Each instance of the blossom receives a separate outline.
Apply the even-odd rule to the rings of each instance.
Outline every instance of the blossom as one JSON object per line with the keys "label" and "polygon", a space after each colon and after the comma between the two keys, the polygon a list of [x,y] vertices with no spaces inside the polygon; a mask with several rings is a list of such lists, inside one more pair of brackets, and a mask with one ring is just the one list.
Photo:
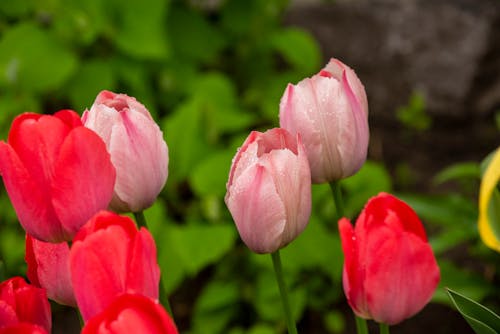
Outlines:
{"label": "blossom", "polygon": [[97,97],[92,107],[84,112],[82,119],[85,126],[95,131],[102,137],[111,155],[112,162],[116,169],[117,175],[113,198],[110,208],[118,212],[138,212],[152,205],[165,184],[168,176],[168,148],[163,136],[162,132],[151,116],[148,110],[134,98],[123,94],[118,94],[108,91],[102,91]]}
{"label": "blossom", "polygon": [[71,279],[77,303],[84,321],[103,311],[118,295],[125,293],[137,293],[157,300],[159,296],[159,287],[160,271],[157,261],[156,248],[154,240],[148,230],[142,227],[139,231],[131,219],[108,211],[101,211],[85,224],[74,238],[70,253],[70,267]]}
{"label": "blossom", "polygon": [[0,142],[0,169],[6,189],[21,224],[27,233],[42,241],[58,242],[70,240],[82,225],[99,210],[107,208],[112,198],[115,179],[115,171],[103,141],[96,133],[82,126],[79,116],[72,110],[63,110],[51,115],[42,115],[31,113],[24,113],[14,119],[9,133],[8,142]]}
{"label": "blossom", "polygon": [[389,194],[382,193],[369,200],[353,227],[346,218],[342,218],[338,224],[345,258],[343,272],[343,288],[348,301],[355,314],[363,318],[391,325],[401,322],[419,312],[430,300],[440,279],[439,269],[422,225],[416,213],[405,203]]}
{"label": "blossom", "polygon": [[274,128],[263,133],[255,131],[251,132],[234,158],[231,166],[225,199],[226,204],[233,217],[241,238],[250,249],[258,253],[271,253],[285,246],[298,236],[304,229],[308,223],[311,209],[311,183],[309,166],[300,135],[293,136],[284,129]]}
{"label": "blossom", "polygon": [[280,126],[290,131],[293,135],[300,133],[305,146],[310,165],[313,183],[321,183],[335,181],[352,175],[358,171],[366,159],[369,138],[367,97],[363,86],[353,70],[343,63],[336,59],[331,59],[325,68],[310,78],[305,78],[296,85],[288,84],[280,103]]}

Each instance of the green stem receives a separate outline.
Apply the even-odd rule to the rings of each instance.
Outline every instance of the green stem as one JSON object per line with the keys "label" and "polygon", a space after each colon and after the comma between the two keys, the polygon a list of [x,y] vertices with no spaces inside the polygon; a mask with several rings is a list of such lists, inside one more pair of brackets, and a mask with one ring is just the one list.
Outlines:
{"label": "green stem", "polygon": [[271,254],[272,259],[278,285],[280,292],[281,297],[289,334],[297,334],[297,330],[292,315],[288,298],[287,291],[284,281],[280,256],[279,249],[277,251]]}
{"label": "green stem", "polygon": [[389,325],[383,323],[379,323],[379,334],[389,334]]}
{"label": "green stem", "polygon": [[[163,278],[160,274],[159,291],[159,298],[160,304],[162,304],[166,309],[173,319],[173,315],[166,291],[163,282]],[[144,215],[143,211],[138,211],[140,212],[134,212],[133,214],[134,216],[138,226],[141,227],[147,228],[147,222]]]}
{"label": "green stem", "polygon": [[360,317],[356,316],[355,316],[357,332],[359,334],[369,334],[366,320]]}
{"label": "green stem", "polygon": [[341,190],[340,183],[340,181],[333,181],[329,183],[334,199],[337,211],[337,219],[343,218],[344,214],[344,209]]}

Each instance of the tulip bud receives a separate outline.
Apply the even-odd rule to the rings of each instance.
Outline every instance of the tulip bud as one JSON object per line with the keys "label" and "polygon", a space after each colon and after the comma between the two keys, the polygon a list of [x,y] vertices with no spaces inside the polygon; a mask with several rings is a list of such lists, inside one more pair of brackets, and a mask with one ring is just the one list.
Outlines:
{"label": "tulip bud", "polygon": [[21,224],[27,233],[42,241],[59,242],[70,240],[82,225],[99,210],[107,208],[112,198],[115,179],[115,171],[104,143],[98,135],[82,125],[79,115],[70,110],[63,110],[51,115],[43,115],[28,113],[17,116],[13,122],[9,134],[8,143],[0,142],[0,169],[6,189]]}
{"label": "tulip bud", "polygon": [[107,91],[102,91],[97,97],[90,110],[86,110],[82,117],[84,125],[99,134],[104,141],[111,156],[111,160],[116,169],[116,182],[114,192],[114,197],[110,205],[111,209],[117,212],[139,212],[153,204],[166,182],[168,174],[168,149],[162,132],[151,116],[148,110],[134,98],[123,94],[117,94]]}
{"label": "tulip bud", "polygon": [[26,234],[26,247],[25,258],[27,265],[27,275],[30,282],[36,286],[44,288],[47,292],[47,297],[61,304],[72,306],[76,306],[76,303],[70,278],[69,263],[69,255],[70,249],[67,242],[57,243],[49,243],[38,240]]}
{"label": "tulip bud", "polygon": [[160,334],[178,334],[177,328],[171,318],[162,306],[152,299],[136,294],[123,294],[115,299],[103,312],[88,321],[82,331],[82,334],[120,334],[130,332],[137,333]]}
{"label": "tulip bud", "polygon": [[297,237],[305,228],[309,219],[311,208],[311,188],[310,171],[306,155],[299,135],[294,137],[284,129],[275,128],[262,133],[253,131],[247,138],[233,160],[228,181],[225,202],[235,222],[241,238],[250,249],[258,253],[271,253],[285,246]]}
{"label": "tulip bud", "polygon": [[367,97],[363,86],[353,70],[338,60],[332,59],[322,71],[310,78],[306,78],[296,85],[289,84],[280,102],[280,126],[293,134],[300,133],[302,137],[310,165],[313,183],[323,183],[338,180],[352,175],[360,169],[366,159],[369,138]]}
{"label": "tulip bud", "polygon": [[157,261],[156,248],[154,240],[148,230],[143,227],[137,230],[135,223],[129,218],[105,211],[101,211],[85,224],[74,238],[69,257],[71,279],[78,307],[85,321],[101,312],[119,295],[125,293],[137,293],[157,300],[159,296],[159,287],[160,271]]}
{"label": "tulip bud", "polygon": [[357,220],[354,228],[345,217],[338,222],[344,255],[343,284],[345,294],[350,305],[356,315],[390,325],[396,324],[418,313],[430,300],[438,284],[440,277],[439,269],[422,225],[417,215],[408,205],[389,194],[382,193],[370,199]]}
{"label": "tulip bud", "polygon": [[[0,283],[0,329],[14,327],[24,323],[39,326],[49,334],[52,326],[50,305],[44,289],[39,288],[29,284],[21,277],[14,277]],[[39,330],[32,333],[40,333]],[[37,327],[29,326],[33,328]]]}

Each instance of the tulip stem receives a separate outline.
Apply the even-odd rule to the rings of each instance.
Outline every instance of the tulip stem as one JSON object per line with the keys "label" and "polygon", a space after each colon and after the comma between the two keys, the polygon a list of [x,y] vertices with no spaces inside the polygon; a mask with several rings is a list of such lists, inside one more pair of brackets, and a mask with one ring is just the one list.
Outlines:
{"label": "tulip stem", "polygon": [[379,334],[389,334],[389,327],[388,325],[383,323],[379,323]]}
{"label": "tulip stem", "polygon": [[297,334],[296,326],[294,321],[292,315],[288,298],[287,291],[283,276],[282,267],[279,250],[275,251],[271,255],[273,262],[274,269],[282,301],[284,311],[287,323],[288,331],[289,334]]}
{"label": "tulip stem", "polygon": [[[167,311],[173,319],[173,315],[171,307],[168,299],[168,295],[166,292],[163,282],[163,277],[164,276],[160,275],[159,290],[159,302],[165,307]],[[138,212],[134,212],[133,214],[139,228],[141,227],[148,228],[147,226],[147,222],[144,214],[142,210]]]}
{"label": "tulip stem", "polygon": [[355,316],[357,332],[359,334],[369,334],[366,320],[358,316]]}
{"label": "tulip stem", "polygon": [[334,199],[335,204],[337,211],[337,220],[343,217],[344,215],[344,209],[341,190],[340,183],[340,181],[333,181],[329,183]]}

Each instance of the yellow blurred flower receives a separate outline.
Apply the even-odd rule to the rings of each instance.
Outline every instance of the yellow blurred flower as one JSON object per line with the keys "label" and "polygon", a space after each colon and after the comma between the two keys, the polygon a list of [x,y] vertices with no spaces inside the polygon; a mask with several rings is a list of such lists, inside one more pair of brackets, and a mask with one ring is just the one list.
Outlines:
{"label": "yellow blurred flower", "polygon": [[491,198],[495,196],[499,196],[495,190],[500,178],[500,146],[494,154],[483,176],[480,187],[479,196],[479,216],[478,223],[480,236],[485,244],[500,253],[500,216],[497,214],[500,213],[500,208],[498,205],[500,198]]}

